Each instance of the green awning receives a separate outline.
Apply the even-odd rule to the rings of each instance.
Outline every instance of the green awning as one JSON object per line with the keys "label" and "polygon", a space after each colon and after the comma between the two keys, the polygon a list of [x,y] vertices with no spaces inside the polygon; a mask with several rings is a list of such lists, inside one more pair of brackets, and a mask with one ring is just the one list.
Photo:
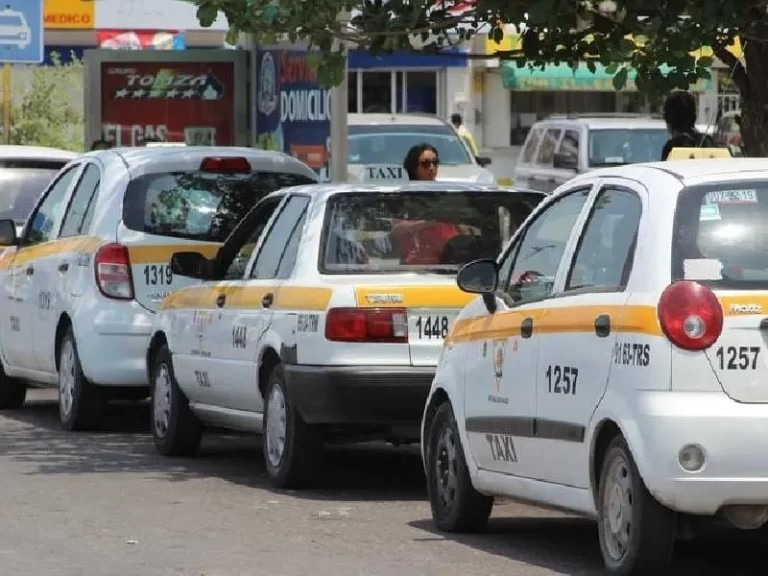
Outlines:
{"label": "green awning", "polygon": [[[538,68],[532,70],[527,67],[518,68],[514,62],[504,62],[502,66],[503,82],[504,87],[510,90],[527,91],[614,91],[612,80],[613,75],[606,72],[606,68],[597,62],[596,69],[593,74],[585,63],[580,63],[576,71],[566,64],[552,65],[546,65],[543,70]],[[714,88],[712,79],[703,79],[690,87],[690,91],[701,92]],[[635,79],[636,71],[631,70],[624,91],[636,91]],[[661,73],[667,74],[671,69],[667,66],[660,66]]]}

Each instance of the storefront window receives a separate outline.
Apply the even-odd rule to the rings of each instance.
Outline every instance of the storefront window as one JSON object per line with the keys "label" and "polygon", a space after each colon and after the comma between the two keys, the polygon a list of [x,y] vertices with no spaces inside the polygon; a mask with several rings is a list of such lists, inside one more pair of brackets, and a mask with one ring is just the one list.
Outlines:
{"label": "storefront window", "polygon": [[392,113],[392,74],[388,71],[384,72],[374,71],[365,71],[360,73],[362,74],[362,112],[367,113]]}
{"label": "storefront window", "polygon": [[413,112],[435,114],[437,113],[437,73],[434,71],[408,71],[406,76],[407,88],[407,112]]}
{"label": "storefront window", "polygon": [[348,74],[348,113],[358,113],[358,71],[350,71]]}

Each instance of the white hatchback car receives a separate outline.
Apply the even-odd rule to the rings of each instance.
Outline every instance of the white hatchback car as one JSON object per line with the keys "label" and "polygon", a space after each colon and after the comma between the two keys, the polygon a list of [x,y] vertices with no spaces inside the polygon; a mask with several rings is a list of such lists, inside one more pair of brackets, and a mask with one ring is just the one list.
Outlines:
{"label": "white hatchback car", "polygon": [[539,193],[470,185],[420,182],[397,186],[371,186],[336,184],[293,187],[275,192],[261,201],[233,232],[212,261],[192,251],[174,255],[175,274],[188,274],[206,281],[171,293],[157,315],[149,358],[153,379],[152,427],[157,450],[164,455],[192,455],[198,450],[203,424],[262,433],[266,468],[271,482],[279,487],[298,486],[314,479],[325,442],[342,437],[351,441],[376,438],[397,442],[418,442],[422,410],[444,339],[457,312],[471,297],[457,288],[454,277],[460,265],[479,257],[495,255],[543,196]]}
{"label": "white hatchback car", "polygon": [[597,518],[600,546],[609,575],[653,574],[669,562],[676,535],[711,519],[725,519],[738,528],[753,529],[768,521],[768,437],[768,236],[768,159],[712,159],[643,164],[599,170],[571,179],[533,212],[497,260],[471,262],[458,273],[457,282],[464,291],[482,294],[462,310],[445,345],[422,420],[422,450],[434,520],[439,528],[449,531],[479,529],[488,519],[495,495],[516,498]]}
{"label": "white hatchback car", "polygon": [[154,312],[170,291],[193,281],[173,274],[168,263],[172,253],[187,246],[214,254],[226,236],[252,206],[265,195],[284,186],[316,182],[317,176],[308,166],[284,154],[241,148],[191,147],[116,149],[88,153],[69,162],[43,192],[18,238],[13,220],[0,220],[0,243],[10,246],[0,255],[0,287],[5,295],[0,324],[0,409],[20,408],[25,400],[27,383],[59,387],[59,411],[62,425],[68,430],[91,428],[101,420],[103,402],[112,398],[145,398],[149,392],[146,358]]}

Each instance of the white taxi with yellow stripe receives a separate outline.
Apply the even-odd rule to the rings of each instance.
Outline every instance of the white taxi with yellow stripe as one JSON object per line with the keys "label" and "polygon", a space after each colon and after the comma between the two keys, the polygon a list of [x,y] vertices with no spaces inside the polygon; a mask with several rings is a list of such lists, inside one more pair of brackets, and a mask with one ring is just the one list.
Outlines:
{"label": "white taxi with yellow stripe", "polygon": [[768,520],[768,296],[768,159],[708,158],[601,169],[570,180],[537,208],[498,258],[470,263],[459,272],[457,282],[466,292],[482,294],[463,309],[447,339],[423,416],[422,450],[434,520],[438,527],[449,532],[483,528],[496,496],[517,498],[597,518],[604,563],[610,575],[650,574],[670,561],[676,534],[699,527],[695,521],[721,518],[742,529],[759,527]]}
{"label": "white taxi with yellow stripe", "polygon": [[493,257],[544,195],[470,184],[422,182],[391,186],[338,184],[296,187],[275,192],[260,202],[232,234],[212,261],[192,251],[173,255],[174,274],[186,274],[205,281],[171,293],[158,313],[149,358],[153,379],[152,428],[158,452],[166,455],[195,454],[205,425],[220,426],[262,433],[267,473],[276,486],[298,486],[314,477],[326,441],[338,438],[381,438],[395,442],[418,442],[421,414],[442,346],[457,313],[472,297],[457,288],[454,277],[460,265],[479,257]]}
{"label": "white taxi with yellow stripe", "polygon": [[146,358],[154,312],[168,292],[193,280],[172,274],[169,264],[171,254],[188,246],[212,255],[239,220],[260,198],[281,187],[318,181],[308,166],[286,155],[243,148],[189,147],[116,149],[88,153],[73,160],[61,169],[37,202],[18,238],[12,219],[0,220],[0,243],[11,246],[0,255],[0,286],[4,297],[0,313],[0,409],[20,408],[25,402],[27,383],[58,387],[60,420],[65,429],[87,429],[100,423],[104,402],[113,398],[142,398],[149,394]]}

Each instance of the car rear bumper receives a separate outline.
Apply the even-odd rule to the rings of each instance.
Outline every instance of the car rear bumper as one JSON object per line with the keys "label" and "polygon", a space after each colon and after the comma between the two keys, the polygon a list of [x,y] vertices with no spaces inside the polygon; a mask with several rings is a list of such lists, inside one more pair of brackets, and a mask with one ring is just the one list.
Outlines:
{"label": "car rear bumper", "polygon": [[409,425],[419,425],[423,409],[435,372],[435,367],[383,366],[325,366],[285,365],[285,372],[287,389],[291,400],[302,418],[309,424]]}
{"label": "car rear bumper", "polygon": [[[678,511],[692,514],[713,515],[725,506],[739,504],[768,505],[768,404],[746,404],[735,402],[721,392],[667,392],[641,392],[636,405],[634,433],[631,443],[633,451],[643,463],[641,471],[649,491],[663,504]],[[696,471],[685,471],[680,461],[681,449],[692,444],[703,452],[705,458],[703,467]]]}

